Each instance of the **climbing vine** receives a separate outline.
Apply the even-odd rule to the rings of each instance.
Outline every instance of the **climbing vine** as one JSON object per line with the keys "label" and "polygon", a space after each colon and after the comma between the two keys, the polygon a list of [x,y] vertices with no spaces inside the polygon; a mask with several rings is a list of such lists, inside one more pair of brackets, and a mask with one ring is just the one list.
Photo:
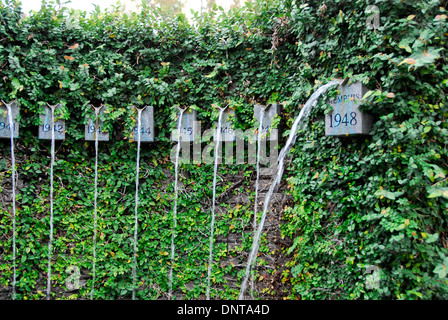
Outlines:
{"label": "climbing vine", "polygon": [[[52,299],[88,299],[92,286],[94,142],[84,140],[85,118],[94,115],[90,105],[108,105],[102,117],[111,140],[100,143],[99,156],[97,267],[94,299],[130,299],[132,290],[132,277],[136,147],[131,135],[136,117],[134,106],[154,105],[155,142],[142,144],[140,168],[140,189],[136,298],[141,299],[167,298],[172,218],[174,166],[170,157],[174,145],[170,138],[178,105],[196,110],[203,128],[212,128],[217,118],[216,105],[230,105],[235,111],[234,127],[244,130],[254,127],[253,104],[280,103],[281,146],[302,106],[316,88],[334,78],[346,78],[361,82],[370,89],[361,108],[375,117],[370,136],[325,137],[324,115],[332,110],[327,100],[337,95],[335,88],[321,98],[296,142],[280,189],[290,198],[281,205],[280,244],[283,260],[274,262],[266,258],[272,250],[265,234],[258,259],[257,282],[266,284],[256,297],[274,299],[442,299],[448,297],[447,182],[447,73],[446,52],[448,34],[446,1],[376,1],[380,16],[379,25],[369,29],[366,24],[369,1],[254,1],[223,14],[217,9],[194,17],[194,24],[181,15],[163,19],[145,5],[139,13],[124,14],[117,8],[108,12],[82,12],[45,4],[39,11],[23,17],[18,1],[0,1],[0,100],[16,100],[20,106],[20,137],[16,139],[17,183],[17,299],[45,299],[49,230],[49,201],[50,142],[36,138],[44,105],[62,103],[67,130],[65,140],[56,142],[54,225]],[[252,237],[254,164],[220,164],[217,191],[219,201],[212,273],[212,299],[236,299]],[[173,287],[180,298],[199,299],[205,295],[213,172],[212,164],[183,163],[181,170]],[[12,273],[11,177],[9,140],[0,140],[0,195],[2,203],[0,218],[0,296],[10,300]],[[69,291],[70,267],[79,267],[81,277],[79,289]],[[235,204],[225,199],[243,194],[248,201]],[[238,242],[232,246],[220,240],[238,236]]]}

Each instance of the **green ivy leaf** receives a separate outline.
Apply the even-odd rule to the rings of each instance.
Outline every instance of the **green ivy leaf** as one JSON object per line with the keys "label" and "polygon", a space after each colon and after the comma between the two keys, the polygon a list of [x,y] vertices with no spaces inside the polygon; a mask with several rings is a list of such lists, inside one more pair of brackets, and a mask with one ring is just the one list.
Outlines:
{"label": "green ivy leaf", "polygon": [[443,48],[435,49],[433,48],[429,48],[425,50],[421,50],[415,54],[410,57],[406,58],[401,62],[397,65],[399,66],[404,63],[408,64],[409,65],[408,70],[412,67],[419,68],[417,67],[422,67],[433,63],[436,59],[440,58],[440,54],[439,53],[442,49]]}
{"label": "green ivy leaf", "polygon": [[400,191],[395,192],[391,192],[384,189],[381,189],[375,192],[375,196],[379,197],[383,196],[391,200],[395,200],[398,197],[404,194],[404,192]]}
{"label": "green ivy leaf", "polygon": [[447,257],[442,261],[444,262],[439,263],[433,271],[435,273],[439,276],[439,279],[442,279],[446,277],[448,272],[447,265],[448,267],[448,257]]}
{"label": "green ivy leaf", "polygon": [[408,38],[405,38],[401,40],[399,44],[399,48],[403,48],[404,49],[408,52],[411,53],[412,51],[411,47],[408,45],[414,41]]}
{"label": "green ivy leaf", "polygon": [[439,238],[439,234],[438,233],[434,233],[434,234],[428,236],[425,240],[426,243],[432,243],[436,242]]}
{"label": "green ivy leaf", "polygon": [[217,69],[215,69],[209,74],[204,76],[207,78],[211,78],[215,77],[218,73]]}
{"label": "green ivy leaf", "polygon": [[437,188],[433,187],[429,187],[427,190],[428,194],[429,192],[428,198],[431,198],[442,197],[448,198],[448,187],[441,187]]}

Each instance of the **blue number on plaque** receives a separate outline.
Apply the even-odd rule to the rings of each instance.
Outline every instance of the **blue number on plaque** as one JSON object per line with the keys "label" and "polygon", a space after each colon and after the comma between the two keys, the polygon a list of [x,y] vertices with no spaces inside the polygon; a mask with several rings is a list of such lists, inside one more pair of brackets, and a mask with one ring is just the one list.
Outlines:
{"label": "blue number on plaque", "polygon": [[[95,127],[94,125],[90,125],[88,128],[88,133],[94,133],[95,131]],[[96,131],[99,133],[103,133],[100,126],[99,128],[98,126],[98,129]]]}
{"label": "blue number on plaque", "polygon": [[232,134],[233,130],[231,128],[225,127],[223,128],[221,128],[221,133],[224,134],[229,133],[227,134]]}
{"label": "blue number on plaque", "polygon": [[[9,130],[10,128],[10,124],[8,123],[9,124],[5,124],[5,122],[0,122],[0,130],[4,130],[5,129]],[[13,131],[17,130],[16,129],[16,125],[17,124],[13,123]]]}
{"label": "blue number on plaque", "polygon": [[337,113],[334,115],[334,123],[333,122],[333,118],[331,115],[330,118],[330,127],[337,127],[342,124],[345,124],[345,126],[351,125],[353,126],[357,124],[357,118],[356,120],[357,113],[355,112],[351,112],[350,115],[350,120],[349,120],[347,112],[343,117],[341,114]]}
{"label": "blue number on plaque", "polygon": [[[59,124],[55,124],[54,127],[54,131],[60,133],[64,132],[63,131],[63,125]],[[47,124],[43,125],[43,132],[49,132],[50,130],[50,126],[51,128],[50,124]]]}
{"label": "blue number on plaque", "polygon": [[190,127],[186,128],[183,128],[182,133],[183,134],[193,135],[192,134],[192,128]]}
{"label": "blue number on plaque", "polygon": [[[145,129],[145,127],[141,127],[141,134],[151,134],[151,132],[150,128]],[[138,129],[138,128],[136,125],[134,128],[134,133],[136,136]]]}

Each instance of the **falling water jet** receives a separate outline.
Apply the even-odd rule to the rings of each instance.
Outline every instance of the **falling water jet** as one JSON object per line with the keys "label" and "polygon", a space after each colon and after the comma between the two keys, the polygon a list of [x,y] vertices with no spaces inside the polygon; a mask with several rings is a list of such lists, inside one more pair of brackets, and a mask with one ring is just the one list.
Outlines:
{"label": "falling water jet", "polygon": [[256,171],[255,196],[254,211],[254,218],[253,223],[254,231],[256,230],[257,226],[257,217],[258,195],[259,182],[260,170],[260,166],[261,146],[261,142],[263,130],[263,120],[265,113],[265,107],[260,107],[260,121],[258,130],[257,135],[257,150]]}
{"label": "falling water jet", "polygon": [[172,298],[173,284],[173,267],[174,263],[175,247],[174,243],[176,234],[177,222],[177,212],[178,190],[178,172],[179,158],[181,138],[181,129],[182,117],[185,110],[178,107],[179,111],[178,121],[177,128],[178,131],[177,136],[177,146],[175,160],[175,176],[174,189],[175,193],[174,197],[173,214],[173,221],[171,243],[171,261],[169,275],[169,297]]}
{"label": "falling water jet", "polygon": [[138,113],[137,120],[137,150],[136,169],[135,202],[134,221],[135,219],[134,230],[134,247],[133,270],[132,272],[133,280],[132,300],[135,300],[135,293],[136,275],[137,261],[136,261],[138,246],[137,242],[138,226],[138,213],[137,213],[139,201],[139,194],[138,196],[139,188],[139,174],[140,156],[141,134],[141,119],[142,111],[146,108],[144,107],[142,108],[136,108]]}
{"label": "falling water jet", "polygon": [[7,109],[9,126],[10,126],[10,137],[11,159],[11,167],[12,189],[12,194],[13,216],[12,218],[13,222],[13,235],[12,239],[13,243],[13,272],[12,293],[12,299],[15,300],[16,290],[16,195],[15,191],[16,187],[15,182],[15,176],[16,170],[15,166],[14,135],[14,126],[12,114],[11,103],[9,105],[2,101],[3,105],[5,105]]}
{"label": "falling water jet", "polygon": [[51,105],[47,104],[51,111],[51,120],[50,124],[51,132],[51,153],[50,176],[50,235],[48,245],[48,259],[47,282],[47,300],[50,300],[51,284],[51,263],[52,253],[53,231],[53,223],[54,203],[53,199],[54,187],[54,177],[53,173],[55,153],[55,144],[54,115],[54,111],[57,105]]}
{"label": "falling water jet", "polygon": [[[256,233],[257,228],[258,206],[258,192],[259,186],[260,166],[261,146],[261,142],[263,130],[263,121],[265,113],[267,106],[260,106],[260,117],[259,126],[257,134],[257,148],[256,171],[256,175],[255,192],[254,211],[254,215],[253,224],[254,236]],[[254,300],[253,294],[254,290],[254,279],[252,279],[251,284],[251,296]]]}
{"label": "falling water jet", "polygon": [[213,245],[214,233],[215,211],[216,189],[217,175],[218,165],[219,147],[219,143],[221,139],[221,133],[222,121],[223,113],[227,107],[222,108],[219,107],[220,110],[218,120],[216,135],[216,143],[214,153],[214,167],[213,190],[212,210],[210,230],[209,251],[208,276],[207,280],[207,284],[206,299],[210,301],[210,284],[211,272],[213,257]]}
{"label": "falling water jet", "polygon": [[259,243],[260,238],[264,225],[269,205],[269,201],[277,185],[280,183],[284,167],[284,160],[291,147],[294,143],[297,137],[296,134],[298,130],[302,128],[304,124],[302,120],[307,118],[312,108],[317,104],[317,100],[321,94],[328,90],[332,86],[346,82],[346,79],[341,82],[341,80],[333,80],[317,89],[311,96],[305,104],[293,124],[289,136],[285,145],[280,152],[277,164],[278,171],[265,197],[263,212],[260,223],[258,226],[257,232],[254,237],[252,247],[246,267],[245,275],[242,282],[238,300],[244,300],[244,294],[246,290],[248,280],[252,265],[254,262],[258,253]]}
{"label": "falling water jet", "polygon": [[93,255],[92,278],[92,287],[90,295],[90,299],[93,300],[94,290],[95,286],[96,266],[96,251],[97,229],[97,213],[98,183],[98,143],[99,115],[100,111],[103,106],[102,105],[98,107],[94,107],[96,116],[95,123],[95,129],[94,133],[95,141],[95,167],[94,190],[94,225],[93,248]]}

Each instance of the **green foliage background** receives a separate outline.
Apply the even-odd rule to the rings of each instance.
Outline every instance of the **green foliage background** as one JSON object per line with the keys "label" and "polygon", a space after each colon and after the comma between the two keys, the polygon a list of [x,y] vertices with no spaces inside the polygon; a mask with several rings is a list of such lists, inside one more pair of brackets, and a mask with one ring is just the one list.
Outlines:
{"label": "green foliage background", "polygon": [[[103,116],[112,140],[100,144],[99,183],[98,259],[95,299],[129,299],[132,288],[131,274],[136,146],[128,136],[136,121],[133,106],[154,105],[157,143],[145,144],[141,153],[138,270],[138,299],[159,299],[168,291],[169,250],[171,235],[174,166],[169,160],[175,105],[195,107],[204,128],[210,128],[217,117],[212,104],[233,106],[237,114],[236,128],[253,128],[253,103],[280,102],[284,138],[304,102],[316,88],[334,78],[350,77],[354,81],[362,81],[371,91],[362,107],[376,118],[370,136],[337,138],[324,136],[324,113],[331,111],[324,96],[310,116],[306,130],[299,133],[284,179],[294,203],[285,208],[281,228],[283,237],[292,239],[292,246],[284,249],[288,259],[280,281],[290,285],[288,292],[268,292],[272,298],[299,299],[444,299],[448,297],[447,181],[447,103],[448,67],[446,62],[447,32],[446,1],[381,0],[374,2],[380,11],[380,27],[374,30],[366,28],[368,1],[259,1],[218,16],[219,8],[196,18],[193,26],[182,15],[168,20],[144,5],[141,13],[123,14],[119,11],[85,13],[49,5],[28,17],[21,17],[20,6],[14,2],[0,2],[0,98],[5,101],[16,100],[20,103],[20,138],[16,142],[17,172],[23,184],[18,192],[17,242],[18,248],[18,299],[44,299],[48,235],[50,142],[36,138],[42,105],[62,102],[67,126],[66,140],[57,144],[55,175],[55,229],[52,284],[55,298],[88,298],[92,279],[76,293],[65,294],[66,268],[72,264],[90,272],[92,265],[94,144],[84,141],[85,116],[93,113],[89,105],[107,104],[109,112]],[[192,300],[204,296],[207,270],[212,174],[212,165],[183,164],[182,169],[190,173],[180,179],[186,190],[180,193],[174,272],[176,290]],[[230,256],[239,257],[243,264],[250,248],[252,205],[229,208],[217,219],[215,235],[243,234],[243,244],[232,250],[215,245],[212,298],[235,299],[239,291],[227,285],[227,276],[241,280],[244,269],[235,266],[219,267],[219,259]],[[2,205],[0,220],[0,286],[10,289],[12,277],[12,225],[10,207]],[[219,195],[231,186],[227,178],[241,173],[245,183],[231,192],[248,192],[254,165],[220,166]],[[1,140],[0,185],[3,191],[10,187],[9,140]],[[369,264],[380,268],[379,287],[370,290],[367,286]],[[190,292],[184,285],[190,281],[196,285]],[[337,90],[331,90],[326,97],[334,97]]]}

